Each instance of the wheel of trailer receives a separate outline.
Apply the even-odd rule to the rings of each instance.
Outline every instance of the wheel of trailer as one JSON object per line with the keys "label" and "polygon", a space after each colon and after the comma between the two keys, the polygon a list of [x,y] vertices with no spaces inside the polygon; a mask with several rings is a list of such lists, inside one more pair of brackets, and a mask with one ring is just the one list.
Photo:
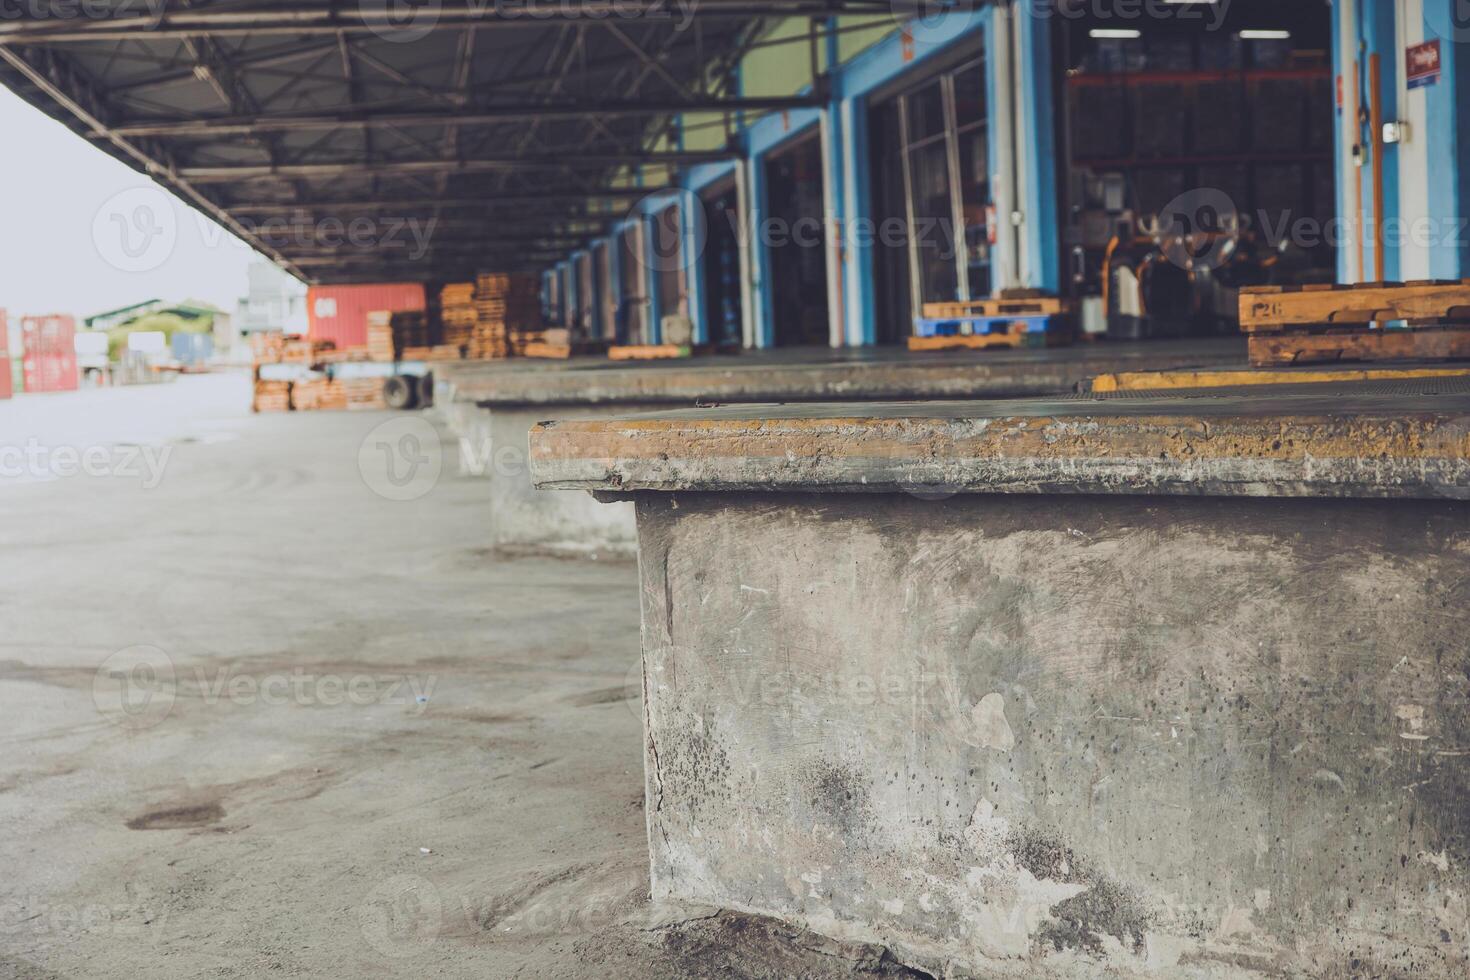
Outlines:
{"label": "wheel of trailer", "polygon": [[434,402],[434,378],[432,373],[426,373],[418,378],[416,386],[418,405],[426,408],[432,406]]}
{"label": "wheel of trailer", "polygon": [[393,375],[384,380],[383,397],[388,408],[396,410],[407,410],[416,406],[418,398],[418,392],[415,378],[399,375]]}

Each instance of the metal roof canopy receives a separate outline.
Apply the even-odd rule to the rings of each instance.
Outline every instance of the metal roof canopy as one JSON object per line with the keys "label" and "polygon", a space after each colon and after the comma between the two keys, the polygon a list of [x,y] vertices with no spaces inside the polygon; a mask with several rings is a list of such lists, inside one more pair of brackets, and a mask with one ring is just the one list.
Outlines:
{"label": "metal roof canopy", "polygon": [[[311,235],[271,236],[261,218],[277,214],[291,221],[414,220],[480,218],[482,226],[472,238],[488,268],[543,267],[586,238],[587,223],[664,184],[672,167],[731,157],[732,151],[654,150],[676,112],[718,113],[729,139],[736,116],[820,105],[819,30],[826,17],[864,13],[897,24],[919,0],[481,0],[471,4],[424,3],[404,17],[390,1],[318,4],[254,0],[33,0],[25,15],[0,21],[0,82],[128,164],[150,174],[300,278],[316,282],[360,281],[366,278],[432,280],[465,274],[464,237],[409,255],[402,247],[358,242],[332,260]],[[731,69],[760,39],[773,18],[811,17],[809,34],[780,41],[807,47],[814,94],[783,98],[744,98],[731,94]],[[646,189],[612,186],[628,167],[638,170]],[[502,224],[500,209],[513,210],[513,221]]]}

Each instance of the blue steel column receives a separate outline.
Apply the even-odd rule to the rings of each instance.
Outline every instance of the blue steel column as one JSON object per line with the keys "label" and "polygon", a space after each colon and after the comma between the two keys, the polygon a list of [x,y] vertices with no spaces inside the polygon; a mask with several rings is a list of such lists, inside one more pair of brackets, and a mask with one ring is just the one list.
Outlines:
{"label": "blue steel column", "polygon": [[1441,78],[1425,90],[1427,111],[1426,133],[1409,135],[1426,141],[1428,160],[1428,193],[1430,216],[1438,220],[1430,256],[1431,277],[1454,279],[1470,277],[1470,236],[1464,226],[1467,205],[1470,201],[1470,19],[1456,17],[1464,7],[1463,0],[1422,0],[1426,39],[1440,38]]}
{"label": "blue steel column", "polygon": [[640,253],[644,273],[647,317],[647,343],[656,344],[661,343],[661,318],[663,314],[660,304],[656,263],[653,259],[656,253],[653,235],[657,233],[656,223],[652,215],[640,212],[638,217],[641,233],[639,237]]}
{"label": "blue steel column", "polygon": [[606,336],[611,337],[615,343],[621,343],[626,339],[618,336],[618,312],[621,308],[625,298],[623,294],[621,244],[620,240],[624,225],[620,223],[615,225],[607,241],[609,276],[609,286],[611,293],[611,307],[613,311],[613,322],[605,325]]}
{"label": "blue steel column", "polygon": [[[1379,56],[1380,72],[1378,93],[1383,121],[1392,121],[1398,118],[1396,77],[1403,57],[1396,30],[1394,5],[1387,3],[1360,4],[1360,38],[1363,44],[1361,83],[1370,107],[1372,98],[1370,60],[1375,53]],[[1390,231],[1400,220],[1398,201],[1398,155],[1396,146],[1382,143],[1381,133],[1368,132],[1372,124],[1364,128],[1364,137],[1369,143],[1363,169],[1363,206],[1365,217]],[[1384,280],[1393,281],[1399,277],[1399,257],[1396,236],[1386,231],[1384,237]],[[1365,281],[1374,279],[1376,261],[1373,225],[1369,223],[1364,235]],[[1383,154],[1383,200],[1375,203],[1372,161],[1375,153]],[[1349,93],[1348,104],[1356,108],[1357,93]]]}
{"label": "blue steel column", "polygon": [[875,239],[878,232],[873,217],[867,99],[843,97],[838,105],[841,118],[846,220],[843,225],[844,302],[846,310],[846,342],[852,346],[876,343],[875,254]]}
{"label": "blue steel column", "polygon": [[707,239],[708,229],[703,227],[704,220],[702,199],[693,191],[687,191],[679,195],[682,258],[684,269],[687,302],[687,313],[692,325],[692,336],[696,344],[709,342],[709,326],[706,321],[704,295],[705,288],[703,254]]}
{"label": "blue steel column", "polygon": [[1021,203],[1024,217],[1022,247],[1026,258],[1027,286],[1054,292],[1060,289],[1060,234],[1056,188],[1057,176],[1055,161],[1055,99],[1053,82],[1052,7],[1033,3],[1017,6],[1016,21],[1021,56],[1016,67],[1021,93],[1020,118],[1016,127],[1020,162],[1026,173],[1025,198]]}
{"label": "blue steel column", "polygon": [[756,348],[766,348],[774,345],[774,317],[767,285],[770,280],[770,249],[766,247],[764,223],[767,208],[765,170],[761,158],[747,160],[750,190],[750,246],[753,258],[753,280],[751,294],[755,306]]}

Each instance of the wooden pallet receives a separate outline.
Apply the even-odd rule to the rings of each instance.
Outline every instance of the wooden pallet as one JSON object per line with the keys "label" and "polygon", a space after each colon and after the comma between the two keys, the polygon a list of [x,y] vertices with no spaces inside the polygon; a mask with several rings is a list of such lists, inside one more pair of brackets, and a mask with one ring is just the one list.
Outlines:
{"label": "wooden pallet", "polygon": [[1255,367],[1347,361],[1417,361],[1470,359],[1470,323],[1432,327],[1335,329],[1313,332],[1296,330],[1277,333],[1252,332],[1247,338],[1248,362]]}
{"label": "wooden pallet", "polygon": [[922,305],[922,316],[927,319],[944,319],[970,317],[999,318],[1013,316],[1063,315],[1071,312],[1071,304],[1069,300],[1053,296],[1025,297],[930,303]]}
{"label": "wooden pallet", "polygon": [[[1247,334],[1248,362],[1255,367],[1351,361],[1453,360],[1470,358],[1470,280],[1428,280],[1403,283],[1368,283],[1349,285],[1260,286],[1241,289],[1239,310],[1242,330]],[[1405,326],[1386,326],[1400,320]]]}
{"label": "wooden pallet", "polygon": [[1016,323],[1008,330],[980,334],[929,336],[910,336],[907,342],[909,351],[931,351],[955,349],[1016,348],[1027,345],[1027,336],[1024,323]]}
{"label": "wooden pallet", "polygon": [[1240,290],[1239,305],[1241,329],[1247,333],[1275,333],[1301,327],[1339,326],[1398,320],[1412,321],[1470,321],[1470,280],[1426,280],[1402,283],[1366,283],[1353,285],[1255,286]]}
{"label": "wooden pallet", "polygon": [[578,341],[574,342],[530,341],[524,345],[520,355],[528,358],[563,359],[575,356],[601,354],[609,351],[609,343],[605,341]]}
{"label": "wooden pallet", "polygon": [[692,345],[658,344],[656,345],[614,345],[609,347],[607,353],[610,360],[643,360],[666,359],[690,357],[697,351]]}

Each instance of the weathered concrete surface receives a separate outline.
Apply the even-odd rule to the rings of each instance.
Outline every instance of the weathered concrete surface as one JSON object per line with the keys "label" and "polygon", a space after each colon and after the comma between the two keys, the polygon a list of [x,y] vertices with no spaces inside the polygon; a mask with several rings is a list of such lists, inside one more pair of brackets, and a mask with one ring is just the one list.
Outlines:
{"label": "weathered concrete surface", "polygon": [[611,491],[724,489],[952,492],[1008,492],[1470,498],[1470,383],[1448,379],[1438,394],[1405,395],[1353,386],[1305,385],[1290,388],[1207,391],[1197,397],[1126,397],[860,405],[739,406],[668,412],[625,419],[546,422],[531,432],[531,473],[538,487]]}
{"label": "weathered concrete surface", "polygon": [[[116,448],[111,475],[0,474],[0,605],[0,978],[7,980],[257,980],[268,977],[326,980],[532,980],[843,977],[899,975],[890,958],[749,916],[650,910],[641,760],[636,572],[630,565],[496,557],[482,520],[484,482],[454,476],[448,441],[438,482],[417,500],[388,499],[369,488],[379,426],[395,434],[422,417],[386,412],[249,414],[250,378],[247,374],[187,377],[174,384],[16,397],[0,403],[0,446]],[[173,678],[138,676],[170,708],[165,716],[122,713],[108,658],[141,645],[171,658]],[[157,484],[135,450],[168,455]],[[440,452],[431,428],[420,448]]]}
{"label": "weathered concrete surface", "polygon": [[490,477],[492,485],[491,533],[498,547],[513,552],[632,557],[637,546],[631,507],[596,507],[582,494],[536,493],[526,474],[525,448],[530,425],[546,419],[603,418],[708,402],[803,401],[836,398],[871,399],[915,399],[977,397],[1067,391],[1098,372],[1186,366],[1207,367],[1240,361],[1244,355],[1239,339],[1143,344],[1100,344],[1048,350],[989,351],[918,355],[889,349],[789,349],[677,361],[612,364],[602,358],[452,362],[436,366],[436,404],[458,441],[460,473]]}
{"label": "weathered concrete surface", "polygon": [[1463,978],[1470,948],[1470,508],[1456,502],[1102,497],[729,494],[639,493],[648,819],[654,893],[774,915],[833,936],[880,943],[937,975],[1201,977],[1268,976]]}
{"label": "weathered concrete surface", "polygon": [[1100,343],[1061,348],[917,353],[887,348],[825,349],[783,349],[695,359],[612,364],[601,358],[578,358],[561,362],[520,359],[498,362],[449,362],[435,365],[436,380],[449,399],[487,405],[586,406],[608,404],[693,405],[697,402],[733,402],[974,398],[1038,395],[1070,390],[1097,374],[1168,369],[1223,367],[1244,361],[1243,338],[1126,344]]}
{"label": "weathered concrete surface", "polygon": [[[488,441],[472,442],[460,437],[461,473],[488,475],[489,531],[495,546],[503,552],[593,557],[630,558],[636,555],[636,526],[631,502],[600,503],[587,493],[549,492],[538,490],[531,482],[527,464],[527,435],[546,413],[546,408],[505,407],[479,411],[476,431],[483,432]],[[629,409],[594,406],[579,410],[578,416],[611,418],[625,413]]]}

